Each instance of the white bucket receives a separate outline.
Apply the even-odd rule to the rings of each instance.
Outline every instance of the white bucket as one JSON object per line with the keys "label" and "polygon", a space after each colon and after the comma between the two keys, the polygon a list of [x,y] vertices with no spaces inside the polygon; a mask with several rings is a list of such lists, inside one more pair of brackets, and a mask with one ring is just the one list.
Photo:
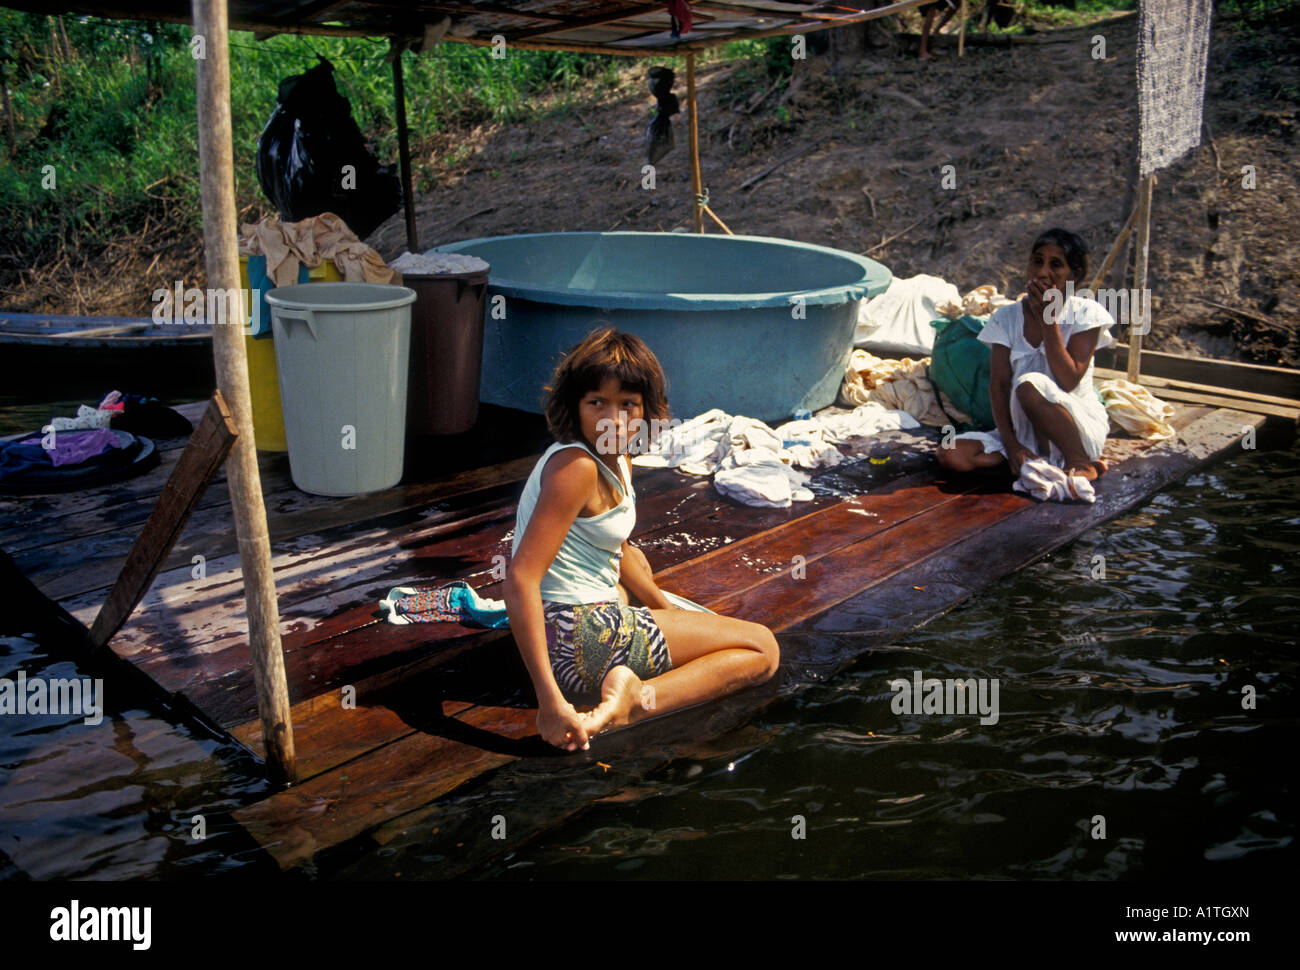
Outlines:
{"label": "white bucket", "polygon": [[265,295],[271,311],[291,476],[295,485],[307,493],[331,496],[353,495],[394,487],[403,475],[411,310],[416,292],[401,286],[339,282],[278,287]]}

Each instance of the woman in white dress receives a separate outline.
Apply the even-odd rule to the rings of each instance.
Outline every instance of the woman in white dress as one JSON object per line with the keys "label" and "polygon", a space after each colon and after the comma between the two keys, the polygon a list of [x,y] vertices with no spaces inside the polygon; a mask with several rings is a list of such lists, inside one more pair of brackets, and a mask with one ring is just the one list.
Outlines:
{"label": "woman in white dress", "polygon": [[949,471],[966,472],[1008,464],[1017,477],[1025,460],[1045,457],[1072,477],[1077,475],[1093,481],[1107,470],[1101,456],[1109,426],[1108,415],[1092,385],[1094,351],[1115,343],[1107,331],[1115,321],[1100,303],[1074,295],[1066,296],[1068,281],[1080,286],[1088,274],[1087,246],[1076,233],[1052,228],[1034,240],[1027,269],[1027,292],[1021,300],[994,312],[978,337],[991,346],[990,399],[996,431],[961,433],[937,450],[938,462]]}

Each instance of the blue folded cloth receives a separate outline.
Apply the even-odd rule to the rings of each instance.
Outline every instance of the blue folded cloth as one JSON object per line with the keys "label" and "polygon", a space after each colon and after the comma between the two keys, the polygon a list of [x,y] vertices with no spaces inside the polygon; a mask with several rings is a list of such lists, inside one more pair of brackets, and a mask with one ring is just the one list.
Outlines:
{"label": "blue folded cloth", "polygon": [[[257,299],[251,301],[249,328],[250,335],[256,339],[272,338],[272,318],[270,305],[264,296],[277,286],[268,273],[266,256],[262,255],[248,256],[247,269],[249,289]],[[302,285],[310,282],[310,269],[300,263],[297,282]]]}

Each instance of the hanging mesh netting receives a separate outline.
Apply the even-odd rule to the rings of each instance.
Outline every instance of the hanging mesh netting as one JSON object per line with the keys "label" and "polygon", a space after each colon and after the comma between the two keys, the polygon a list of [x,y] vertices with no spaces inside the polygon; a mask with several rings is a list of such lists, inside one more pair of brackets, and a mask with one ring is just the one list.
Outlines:
{"label": "hanging mesh netting", "polygon": [[1211,19],[1211,0],[1141,0],[1139,7],[1137,74],[1139,97],[1139,151],[1140,175],[1144,177],[1176,161],[1188,151],[1199,146]]}

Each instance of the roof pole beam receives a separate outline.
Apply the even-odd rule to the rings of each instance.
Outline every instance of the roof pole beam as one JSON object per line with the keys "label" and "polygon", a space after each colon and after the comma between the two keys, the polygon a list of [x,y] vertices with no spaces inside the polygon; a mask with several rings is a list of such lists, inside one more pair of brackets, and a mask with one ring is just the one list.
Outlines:
{"label": "roof pole beam", "polygon": [[413,253],[419,253],[419,246],[415,215],[415,205],[407,120],[402,57],[403,42],[394,37],[392,67],[395,109],[398,133],[400,171],[403,190],[404,208],[408,250]]}
{"label": "roof pole beam", "polygon": [[585,17],[569,19],[557,25],[523,28],[522,30],[506,33],[507,43],[516,39],[524,39],[534,36],[614,23],[626,19],[659,11],[663,9],[662,3],[653,3],[630,6]]}
{"label": "roof pole beam", "polygon": [[[213,351],[218,387],[231,412],[238,435],[226,463],[241,564],[255,684],[268,773],[277,782],[293,782],[296,776],[295,755],[267,523],[254,442],[242,308],[242,299],[225,301],[235,320],[213,327]],[[195,35],[203,39],[202,56],[196,58],[197,112],[205,261],[209,291],[239,292],[240,280],[237,247],[237,220],[234,186],[227,15],[227,0],[192,0],[192,21]]]}
{"label": "roof pole beam", "polygon": [[702,182],[699,155],[698,128],[698,109],[696,93],[695,55],[692,51],[686,55],[687,67],[687,93],[690,113],[689,120],[689,145],[693,196],[692,203],[695,232],[704,233]]}

